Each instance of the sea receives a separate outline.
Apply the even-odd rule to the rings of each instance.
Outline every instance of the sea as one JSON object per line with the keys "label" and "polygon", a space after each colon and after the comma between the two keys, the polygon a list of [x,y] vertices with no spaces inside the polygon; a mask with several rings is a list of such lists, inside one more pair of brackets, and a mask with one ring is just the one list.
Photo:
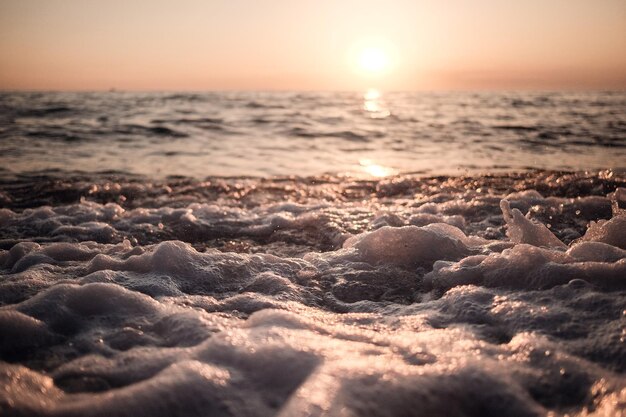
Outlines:
{"label": "sea", "polygon": [[268,176],[337,174],[386,176],[392,174],[451,175],[533,169],[576,170],[626,168],[626,92],[569,93],[384,93],[372,89],[365,92],[329,93],[135,93],[117,92],[95,93],[0,93],[0,155],[5,169],[16,172],[56,169],[92,172],[111,170],[159,178],[174,175],[202,178],[209,176]]}
{"label": "sea", "polygon": [[625,416],[626,408],[626,92],[383,92],[374,89],[358,92],[0,92],[0,416],[340,416]]}

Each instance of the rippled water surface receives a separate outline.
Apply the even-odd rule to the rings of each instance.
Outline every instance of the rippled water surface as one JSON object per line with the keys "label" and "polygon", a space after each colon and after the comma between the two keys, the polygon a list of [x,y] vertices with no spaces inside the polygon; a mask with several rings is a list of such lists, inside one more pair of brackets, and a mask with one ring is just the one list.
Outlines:
{"label": "rippled water surface", "polygon": [[16,171],[68,167],[89,171],[114,170],[152,175],[221,176],[258,175],[316,175],[329,172],[382,175],[411,172],[452,174],[533,168],[563,169],[624,168],[626,157],[626,93],[382,93],[371,91],[363,93],[210,93],[194,94],[148,93],[5,93],[0,96],[0,152],[4,166]]}
{"label": "rippled water surface", "polygon": [[0,416],[282,416],[624,416],[626,408],[626,255],[625,97],[623,93],[565,94],[367,94],[127,94],[3,93],[0,102]]}

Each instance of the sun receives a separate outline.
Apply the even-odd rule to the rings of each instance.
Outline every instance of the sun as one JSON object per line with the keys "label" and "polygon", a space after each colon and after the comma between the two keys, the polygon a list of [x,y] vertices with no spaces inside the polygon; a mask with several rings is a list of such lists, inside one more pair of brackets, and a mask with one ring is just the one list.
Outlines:
{"label": "sun", "polygon": [[396,65],[398,55],[393,44],[386,39],[378,37],[371,37],[367,38],[363,38],[355,43],[350,50],[350,61],[355,73],[363,77],[370,78],[378,78],[387,75],[393,71]]}
{"label": "sun", "polygon": [[389,68],[390,61],[387,53],[382,48],[374,46],[366,47],[362,49],[359,55],[359,66],[362,71],[372,74],[380,74]]}

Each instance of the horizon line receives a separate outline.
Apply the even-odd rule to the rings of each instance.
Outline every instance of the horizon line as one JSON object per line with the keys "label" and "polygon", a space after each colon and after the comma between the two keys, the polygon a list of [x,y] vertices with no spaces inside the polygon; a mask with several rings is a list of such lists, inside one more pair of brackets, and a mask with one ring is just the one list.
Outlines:
{"label": "horizon line", "polygon": [[143,88],[133,89],[122,89],[115,87],[100,89],[64,89],[48,88],[44,89],[34,88],[6,88],[0,87],[0,93],[191,93],[199,93],[203,94],[210,93],[249,93],[253,92],[262,93],[360,93],[370,90],[375,90],[386,93],[452,93],[456,92],[469,93],[504,93],[508,92],[545,93],[578,92],[626,92],[626,86],[603,88],[585,86],[577,87],[544,88],[530,87],[500,88],[423,88],[401,89],[386,89],[373,86],[361,89],[321,89],[305,88],[299,89],[277,88],[250,88],[246,89],[224,88],[190,89],[186,88],[174,89]]}

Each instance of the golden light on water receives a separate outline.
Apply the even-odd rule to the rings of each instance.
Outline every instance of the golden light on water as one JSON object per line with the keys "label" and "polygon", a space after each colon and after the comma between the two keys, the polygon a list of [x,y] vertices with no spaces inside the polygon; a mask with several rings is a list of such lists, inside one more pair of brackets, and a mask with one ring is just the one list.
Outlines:
{"label": "golden light on water", "polygon": [[364,95],[364,99],[367,101],[376,101],[376,100],[380,99],[381,95],[380,91],[376,89],[372,88],[369,88]]}
{"label": "golden light on water", "polygon": [[[370,119],[380,119],[388,117],[391,114],[389,110],[382,105],[382,94],[378,89],[370,88],[363,94],[363,109]],[[359,160],[360,170],[370,176],[379,178],[393,175],[397,173],[394,169],[380,164],[368,158],[363,158]]]}
{"label": "golden light on water", "polygon": [[379,164],[377,164],[373,161],[369,159],[360,159],[359,164],[364,172],[374,177],[378,177],[379,178],[389,176],[394,174],[395,170],[389,167],[384,166]]}
{"label": "golden light on water", "polygon": [[381,99],[381,94],[379,90],[373,88],[369,88],[366,92],[363,97],[364,97],[363,110],[366,111],[370,118],[375,119],[382,119],[387,117],[391,114],[389,110],[383,106]]}

